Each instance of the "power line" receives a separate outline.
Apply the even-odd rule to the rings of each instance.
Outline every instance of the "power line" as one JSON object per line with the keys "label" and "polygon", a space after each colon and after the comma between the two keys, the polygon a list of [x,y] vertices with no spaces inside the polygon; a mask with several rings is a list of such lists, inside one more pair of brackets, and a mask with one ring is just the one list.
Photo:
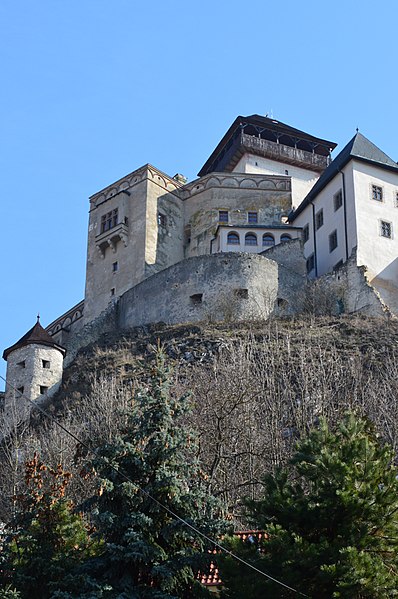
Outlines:
{"label": "power line", "polygon": [[[95,450],[88,445],[58,421],[55,416],[46,411],[37,403],[27,397],[22,393],[21,395],[13,384],[8,383],[9,387],[18,392],[18,398],[24,399],[36,408],[44,415],[49,418],[68,435],[90,452],[101,459],[108,466],[128,482],[132,484],[144,495],[149,498],[173,517],[189,528],[198,535],[211,543],[220,550],[246,566],[270,580],[289,590],[309,599],[309,596],[293,588],[264,572],[238,556],[204,533],[174,512],[134,482],[122,471],[100,456],[96,454]],[[0,374],[0,378],[7,384],[6,379]]]}

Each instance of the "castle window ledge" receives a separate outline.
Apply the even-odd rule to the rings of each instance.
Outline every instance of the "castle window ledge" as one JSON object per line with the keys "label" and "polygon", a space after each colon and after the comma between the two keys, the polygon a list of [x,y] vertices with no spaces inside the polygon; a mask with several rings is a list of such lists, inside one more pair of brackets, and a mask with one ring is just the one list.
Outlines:
{"label": "castle window ledge", "polygon": [[120,223],[114,227],[96,236],[95,240],[96,246],[101,256],[104,257],[106,249],[110,247],[114,253],[115,252],[118,241],[122,241],[125,247],[128,245],[128,226],[124,223]]}

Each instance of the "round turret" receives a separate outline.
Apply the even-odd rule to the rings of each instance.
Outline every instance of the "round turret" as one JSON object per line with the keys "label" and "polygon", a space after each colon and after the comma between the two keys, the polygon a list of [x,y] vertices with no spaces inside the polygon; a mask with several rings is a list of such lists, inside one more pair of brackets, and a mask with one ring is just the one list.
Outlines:
{"label": "round turret", "polygon": [[14,345],[4,350],[3,357],[7,362],[5,398],[5,406],[22,394],[30,400],[35,401],[49,397],[57,391],[62,381],[63,361],[66,351],[62,346],[58,345],[41,325],[38,317],[35,325]]}

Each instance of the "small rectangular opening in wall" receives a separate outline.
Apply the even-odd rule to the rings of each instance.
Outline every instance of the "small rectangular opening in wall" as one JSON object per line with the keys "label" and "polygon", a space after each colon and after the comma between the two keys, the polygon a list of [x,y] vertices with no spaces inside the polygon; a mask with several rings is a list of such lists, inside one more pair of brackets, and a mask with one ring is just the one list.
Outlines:
{"label": "small rectangular opening in wall", "polygon": [[248,294],[248,289],[242,288],[240,288],[235,290],[235,295],[241,299],[248,299],[249,295]]}
{"label": "small rectangular opening in wall", "polygon": [[48,360],[42,360],[42,367],[48,369],[50,368],[50,361]]}
{"label": "small rectangular opening in wall", "polygon": [[48,387],[46,386],[40,386],[40,395],[45,395],[47,393],[48,389]]}
{"label": "small rectangular opening in wall", "polygon": [[17,366],[21,368],[25,368],[25,361],[20,361],[22,362],[18,362],[17,365]]}
{"label": "small rectangular opening in wall", "polygon": [[24,386],[20,386],[22,387],[18,387],[17,390],[21,395],[24,393]]}
{"label": "small rectangular opening in wall", "polygon": [[113,272],[117,272],[118,270],[118,263],[117,261],[113,263],[112,266],[112,270]]}
{"label": "small rectangular opening in wall", "polygon": [[199,294],[194,294],[190,296],[190,298],[191,304],[196,305],[197,305],[202,303],[203,294],[201,293],[197,293]]}
{"label": "small rectangular opening in wall", "polygon": [[110,293],[111,296],[115,296],[115,288],[111,288]]}

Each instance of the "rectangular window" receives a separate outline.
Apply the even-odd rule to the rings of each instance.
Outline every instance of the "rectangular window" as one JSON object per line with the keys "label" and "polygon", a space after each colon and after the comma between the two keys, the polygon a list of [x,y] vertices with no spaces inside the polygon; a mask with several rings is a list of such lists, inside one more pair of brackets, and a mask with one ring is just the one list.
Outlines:
{"label": "rectangular window", "polygon": [[228,211],[222,210],[220,210],[219,213],[219,222],[227,223],[229,220],[229,218]]}
{"label": "rectangular window", "polygon": [[343,203],[343,199],[342,190],[340,189],[334,196],[333,201],[334,199],[334,210],[335,212],[341,207]]}
{"label": "rectangular window", "polygon": [[196,305],[201,304],[202,302],[202,300],[203,294],[199,293],[198,294],[194,294],[190,296],[191,304]]}
{"label": "rectangular window", "polygon": [[248,214],[248,223],[254,224],[258,223],[258,213],[253,211],[249,211]]}
{"label": "rectangular window", "polygon": [[323,214],[323,208],[316,213],[315,218],[316,226],[316,230],[317,230],[322,227],[324,223]]}
{"label": "rectangular window", "polygon": [[118,270],[118,263],[117,261],[113,263],[112,266],[112,270],[113,272],[117,272]]}
{"label": "rectangular window", "polygon": [[159,212],[158,215],[158,226],[165,227],[166,227],[167,223],[167,218],[165,214]]}
{"label": "rectangular window", "polygon": [[343,266],[343,260],[340,260],[339,262],[334,265],[333,270],[335,271],[339,269]]}
{"label": "rectangular window", "polygon": [[115,288],[111,288],[110,294],[112,295],[110,296],[115,296]]}
{"label": "rectangular window", "polygon": [[392,223],[390,222],[384,221],[380,221],[380,235],[386,238],[392,238]]}
{"label": "rectangular window", "polygon": [[118,208],[115,209],[107,213],[101,217],[101,233],[105,232],[111,229],[117,225],[118,223]]}
{"label": "rectangular window", "polygon": [[50,367],[50,361],[48,360],[42,360],[42,367],[46,369],[49,369]]}
{"label": "rectangular window", "polygon": [[396,191],[395,194],[395,207],[398,208],[398,191]]}
{"label": "rectangular window", "polygon": [[303,237],[303,243],[306,243],[309,239],[309,224],[306,224],[303,228],[303,233],[302,231]]}
{"label": "rectangular window", "polygon": [[43,395],[47,393],[48,389],[48,387],[46,386],[40,386],[40,394]]}
{"label": "rectangular window", "polygon": [[315,267],[315,258],[314,254],[312,254],[307,258],[306,263],[306,268],[308,275]]}
{"label": "rectangular window", "polygon": [[376,185],[372,185],[372,199],[378,201],[383,201],[383,188],[380,186]]}
{"label": "rectangular window", "polygon": [[337,234],[337,230],[334,230],[329,236],[329,251],[330,253],[334,251],[337,247],[338,243]]}

